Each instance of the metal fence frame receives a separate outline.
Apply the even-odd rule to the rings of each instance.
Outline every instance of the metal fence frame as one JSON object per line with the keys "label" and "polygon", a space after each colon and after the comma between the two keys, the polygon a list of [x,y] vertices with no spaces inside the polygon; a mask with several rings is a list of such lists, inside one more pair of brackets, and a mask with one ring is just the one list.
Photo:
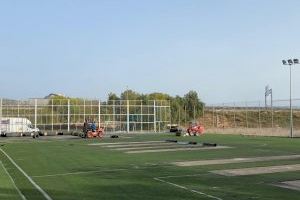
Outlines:
{"label": "metal fence frame", "polygon": [[160,132],[165,129],[170,122],[171,114],[170,102],[162,100],[151,100],[147,101],[135,100],[117,100],[105,101],[85,99],[40,99],[18,100],[9,100],[0,98],[0,124],[3,117],[20,117],[28,118],[33,123],[34,127],[44,131],[57,131],[61,130],[70,131],[81,129],[84,121],[87,119],[94,121],[100,126],[104,126],[106,131],[117,132]]}

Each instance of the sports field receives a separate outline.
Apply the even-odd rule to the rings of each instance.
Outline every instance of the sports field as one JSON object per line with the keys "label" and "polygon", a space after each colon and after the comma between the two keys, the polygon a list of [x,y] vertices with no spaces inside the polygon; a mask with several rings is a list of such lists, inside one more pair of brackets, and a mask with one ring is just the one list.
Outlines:
{"label": "sports field", "polygon": [[[78,199],[144,199],[219,199],[227,200],[234,199],[243,200],[250,199],[295,200],[300,199],[299,183],[300,177],[300,139],[294,139],[274,137],[256,137],[246,136],[209,134],[199,137],[176,137],[170,134],[142,134],[138,135],[128,135],[114,139],[110,138],[98,139],[85,139],[62,137],[42,137],[38,139],[24,138],[15,139],[7,138],[0,140],[0,199],[67,199],[71,200]],[[209,146],[202,146],[202,142],[209,143],[217,143],[217,147]],[[183,141],[196,141],[198,144],[188,144]],[[165,140],[177,140],[178,142],[165,142]],[[292,181],[293,185],[289,186],[287,181]]]}

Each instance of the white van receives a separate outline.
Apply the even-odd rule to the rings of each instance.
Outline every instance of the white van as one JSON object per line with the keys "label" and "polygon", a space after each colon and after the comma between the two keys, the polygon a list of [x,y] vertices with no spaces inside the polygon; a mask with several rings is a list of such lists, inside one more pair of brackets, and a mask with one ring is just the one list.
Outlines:
{"label": "white van", "polygon": [[14,135],[19,136],[23,136],[29,134],[31,135],[36,134],[40,131],[39,130],[38,128],[34,128],[31,122],[31,121],[26,118],[1,118],[0,125],[1,132],[1,136]]}

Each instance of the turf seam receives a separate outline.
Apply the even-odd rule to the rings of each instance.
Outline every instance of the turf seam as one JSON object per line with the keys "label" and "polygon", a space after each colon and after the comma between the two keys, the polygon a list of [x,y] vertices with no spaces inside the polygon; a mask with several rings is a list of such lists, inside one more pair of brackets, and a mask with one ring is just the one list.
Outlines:
{"label": "turf seam", "polygon": [[3,168],[5,172],[8,176],[12,183],[15,188],[20,196],[22,200],[28,200],[26,198],[17,186],[15,182],[8,172],[3,163],[2,162],[1,160],[0,163]]}
{"label": "turf seam", "polygon": [[116,169],[114,170],[101,170],[85,171],[71,172],[67,173],[53,174],[40,175],[34,176],[30,176],[36,178],[52,177],[61,176],[74,175],[87,174],[92,173],[107,172],[125,171],[129,169]]}
{"label": "turf seam", "polygon": [[179,175],[175,176],[177,175],[170,176],[156,177],[160,179],[171,178],[177,178],[186,177],[190,177],[201,176],[205,174],[191,174],[189,175]]}
{"label": "turf seam", "polygon": [[45,199],[49,200],[53,200],[52,199],[38,184],[34,182],[32,178],[18,165],[15,162],[1,147],[0,150],[10,161],[12,163],[31,183],[45,198]]}

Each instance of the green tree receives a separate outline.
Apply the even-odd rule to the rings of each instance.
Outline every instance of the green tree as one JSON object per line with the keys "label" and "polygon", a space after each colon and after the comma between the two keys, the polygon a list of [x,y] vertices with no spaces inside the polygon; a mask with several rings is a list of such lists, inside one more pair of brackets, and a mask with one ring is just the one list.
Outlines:
{"label": "green tree", "polygon": [[125,90],[125,91],[121,93],[121,99],[124,100],[128,100],[126,99],[131,100],[142,100],[141,96],[142,98],[142,95],[141,94],[132,90]]}
{"label": "green tree", "polygon": [[114,93],[110,92],[108,95],[108,101],[115,100],[116,101],[120,100],[120,97],[118,96]]}
{"label": "green tree", "polygon": [[189,120],[195,120],[199,117],[200,117],[203,110],[204,104],[205,103],[201,102],[196,91],[189,91],[188,93],[184,95],[184,105],[186,108],[188,119]]}

